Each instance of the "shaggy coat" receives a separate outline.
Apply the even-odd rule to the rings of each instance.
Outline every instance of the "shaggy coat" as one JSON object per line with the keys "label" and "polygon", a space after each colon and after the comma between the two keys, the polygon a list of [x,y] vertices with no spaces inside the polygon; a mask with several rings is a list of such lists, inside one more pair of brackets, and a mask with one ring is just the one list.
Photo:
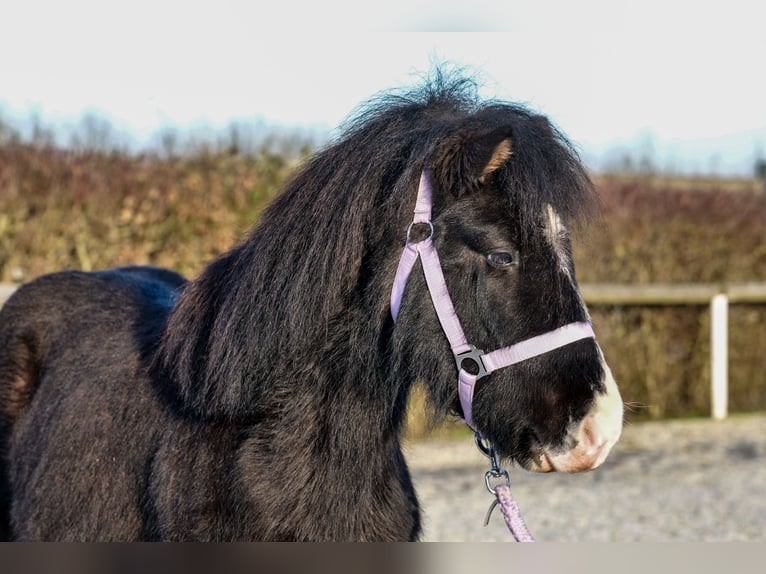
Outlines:
{"label": "shaggy coat", "polygon": [[[191,283],[175,273],[146,266],[90,273],[69,271],[43,276],[19,289],[0,312],[0,538],[35,540],[416,540],[422,530],[418,504],[400,443],[408,393],[417,379],[425,384],[435,415],[460,414],[454,361],[429,300],[421,272],[412,273],[396,325],[388,311],[391,287],[424,166],[432,169],[434,189],[434,239],[457,312],[471,341],[491,350],[587,317],[576,288],[567,235],[553,247],[543,225],[547,206],[568,224],[590,204],[591,184],[567,141],[543,118],[512,104],[479,101],[469,81],[438,79],[413,93],[382,97],[366,106],[338,139],[307,162],[268,209],[247,239],[212,263]],[[473,419],[504,456],[525,465],[538,456],[537,444],[563,444],[567,425],[583,416],[602,387],[603,372],[595,341],[587,340],[492,375],[477,386]],[[487,266],[486,254],[500,249],[515,258],[513,270]]]}

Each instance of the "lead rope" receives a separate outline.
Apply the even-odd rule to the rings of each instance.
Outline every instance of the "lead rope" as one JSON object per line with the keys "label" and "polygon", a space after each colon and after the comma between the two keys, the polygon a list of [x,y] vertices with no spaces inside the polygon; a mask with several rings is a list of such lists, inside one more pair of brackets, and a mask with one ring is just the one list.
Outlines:
{"label": "lead rope", "polygon": [[[495,507],[499,505],[507,527],[514,538],[518,542],[535,542],[534,538],[530,532],[522,516],[518,505],[511,494],[510,485],[510,476],[507,470],[501,467],[494,446],[479,434],[475,432],[475,443],[480,452],[489,458],[492,467],[485,474],[485,484],[488,491],[496,497],[489,507],[485,518],[484,527],[488,526],[491,515]],[[493,485],[493,481],[501,478],[505,481]]]}

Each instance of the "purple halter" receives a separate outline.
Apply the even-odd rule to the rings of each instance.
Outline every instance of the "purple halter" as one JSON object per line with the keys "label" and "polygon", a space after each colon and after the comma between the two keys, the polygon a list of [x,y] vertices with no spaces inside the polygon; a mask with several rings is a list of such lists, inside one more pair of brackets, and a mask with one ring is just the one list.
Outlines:
{"label": "purple halter", "polygon": [[[416,261],[420,257],[428,289],[435,309],[454,356],[458,372],[458,390],[464,421],[473,429],[472,403],[475,384],[481,378],[501,368],[515,364],[586,338],[595,338],[591,325],[586,322],[574,322],[543,334],[497,350],[487,353],[468,343],[449,295],[437,253],[432,243],[433,227],[431,220],[432,195],[429,170],[425,169],[421,175],[413,220],[407,231],[407,239],[398,267],[391,294],[391,311],[393,319],[397,319],[405,287]],[[410,242],[410,230],[414,224],[428,224],[432,232],[427,239],[416,243]],[[478,374],[471,374],[461,366],[466,359],[470,359],[479,367]]]}

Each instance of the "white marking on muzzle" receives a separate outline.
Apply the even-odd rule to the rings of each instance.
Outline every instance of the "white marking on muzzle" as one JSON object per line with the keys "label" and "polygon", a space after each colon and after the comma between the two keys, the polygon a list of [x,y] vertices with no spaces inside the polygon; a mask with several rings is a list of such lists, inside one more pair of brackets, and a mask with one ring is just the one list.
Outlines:
{"label": "white marking on muzzle", "polygon": [[611,371],[599,349],[600,359],[604,374],[602,381],[606,391],[598,394],[593,406],[588,414],[570,430],[570,438],[574,439],[575,446],[566,452],[556,453],[545,453],[539,471],[579,472],[594,469],[602,464],[621,435],[624,407],[618,388]]}

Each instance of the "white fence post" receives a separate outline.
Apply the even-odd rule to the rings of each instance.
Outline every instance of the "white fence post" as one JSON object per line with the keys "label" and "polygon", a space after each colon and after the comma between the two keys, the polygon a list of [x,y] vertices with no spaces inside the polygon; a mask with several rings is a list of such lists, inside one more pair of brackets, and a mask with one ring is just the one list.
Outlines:
{"label": "white fence post", "polygon": [[713,418],[717,420],[726,419],[728,412],[728,296],[724,294],[717,294],[712,298],[710,306],[711,310],[711,413]]}
{"label": "white fence post", "polygon": [[17,286],[12,284],[0,284],[0,306],[4,305],[3,304],[13,293],[16,290]]}

